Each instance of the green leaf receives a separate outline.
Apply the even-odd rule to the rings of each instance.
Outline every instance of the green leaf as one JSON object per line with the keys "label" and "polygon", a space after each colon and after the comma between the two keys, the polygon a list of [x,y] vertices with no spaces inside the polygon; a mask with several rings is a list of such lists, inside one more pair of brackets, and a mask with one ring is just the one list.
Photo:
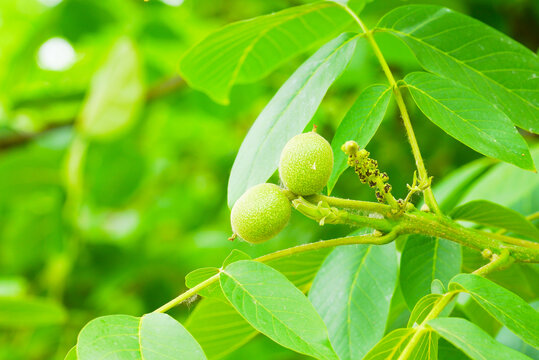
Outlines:
{"label": "green leaf", "polygon": [[464,319],[458,318],[438,318],[427,321],[428,326],[432,327],[438,334],[450,342],[461,350],[472,359],[483,360],[487,359],[492,360],[521,359],[532,360],[524,355],[497,342],[486,333],[474,324]]}
{"label": "green leaf", "polygon": [[186,321],[185,326],[203,348],[205,353],[210,360],[220,359],[243,345],[259,333],[247,323],[229,303],[214,299],[202,299],[197,305]]}
{"label": "green leaf", "polygon": [[61,324],[65,322],[66,318],[66,313],[63,307],[59,304],[50,300],[42,298],[29,298],[7,297],[0,297],[0,326],[11,328],[22,328],[38,326],[43,326]]}
{"label": "green leaf", "polygon": [[347,140],[355,140],[361,148],[365,148],[368,144],[376,132],[385,115],[392,94],[391,87],[384,85],[373,85],[363,90],[340,124],[333,139],[331,144],[334,156],[334,165],[333,170],[327,185],[329,194],[331,192],[341,174],[348,166],[347,161],[347,157],[341,149],[341,147]]}
{"label": "green leaf", "polygon": [[210,35],[187,52],[181,61],[180,68],[183,77],[191,87],[205,92],[216,101],[227,105],[230,90],[233,84],[252,82],[264,77],[280,65],[319,41],[333,36],[345,27],[352,19],[342,7],[335,3],[327,1],[291,8],[272,14],[230,24]]}
{"label": "green leaf", "polygon": [[534,165],[527,144],[506,115],[474,91],[455,81],[424,72],[416,72],[407,75],[404,80],[414,100],[423,113],[435,124],[453,137],[481,154],[505,161],[525,169],[534,170]]}
{"label": "green leaf", "polygon": [[[536,349],[529,345],[525,343],[519,338],[510,331],[507,327],[503,327],[496,336],[496,340],[501,343],[513,349],[525,354],[534,359],[539,359],[539,349]],[[539,301],[536,301],[529,304],[536,310],[539,311]]]}
{"label": "green leaf", "polygon": [[420,336],[418,342],[414,348],[408,359],[436,360],[437,360],[438,356],[438,345],[439,335],[432,331],[423,331]]}
{"label": "green leaf", "polygon": [[416,304],[413,309],[408,322],[407,327],[410,328],[417,324],[417,325],[421,324],[428,314],[433,308],[441,297],[443,296],[438,294],[428,294],[420,299]]}
{"label": "green leaf", "polygon": [[206,359],[203,350],[190,333],[178,322],[168,315],[157,313],[152,313],[142,317],[140,321],[140,328],[139,332],[141,355],[144,360],[165,360],[173,358],[180,359]]}
{"label": "green leaf", "polygon": [[523,300],[513,293],[487,279],[477,275],[471,274],[459,274],[452,279],[451,284],[451,288],[461,288],[468,292],[472,297],[477,302],[494,317],[526,342],[536,347],[539,347],[539,313]]}
{"label": "green leaf", "polygon": [[327,258],[320,269],[309,293],[309,298],[327,326],[332,345],[341,359],[361,359],[383,336],[389,313],[390,302],[397,282],[397,253],[393,243],[385,246],[369,245],[356,245],[337,247]]}
{"label": "green leaf", "polygon": [[397,8],[384,16],[377,26],[377,30],[386,30],[404,41],[415,54],[422,66],[427,70],[459,82],[470,88],[503,111],[518,126],[535,133],[539,132],[539,97],[537,96],[539,63],[537,55],[507,36],[470,17],[439,6],[423,5],[412,5]]}
{"label": "green leaf", "polygon": [[76,346],[75,346],[70,349],[70,350],[66,355],[64,359],[65,360],[78,360],[77,354],[77,350]]}
{"label": "green leaf", "polygon": [[111,138],[124,131],[132,125],[140,109],[144,94],[139,56],[132,41],[126,38],[121,38],[115,43],[104,64],[93,77],[88,95],[84,102],[80,118],[81,131],[87,136],[93,138]]}
{"label": "green leaf", "polygon": [[376,346],[371,349],[363,359],[364,360],[397,360],[409,341],[415,333],[414,329],[406,328],[408,329],[396,329],[385,336]]}
{"label": "green leaf", "polygon": [[446,289],[444,285],[439,279],[436,279],[432,281],[431,286],[431,292],[434,294],[444,294],[446,293]]}
{"label": "green leaf", "polygon": [[400,283],[404,297],[410,309],[413,309],[417,301],[422,297],[430,293],[432,280],[436,279],[441,280],[443,284],[447,284],[452,277],[460,272],[462,260],[461,249],[460,245],[444,239],[439,238],[435,238],[419,235],[412,235],[408,239],[403,250],[401,260],[400,279]]}
{"label": "green leaf", "polygon": [[434,194],[441,208],[445,212],[447,212],[455,207],[465,194],[465,189],[469,188],[473,183],[493,162],[487,158],[482,158],[469,163],[453,171],[439,181],[433,188]]}
{"label": "green leaf", "polygon": [[139,318],[125,315],[113,315],[97,318],[88,323],[80,332],[77,345],[77,355],[80,360],[110,359],[119,360],[138,360],[142,358],[146,360],[185,359],[201,360],[206,359],[201,347],[182,325],[166,314],[152,313]]}
{"label": "green leaf", "polygon": [[318,250],[299,253],[263,262],[275,269],[284,275],[298,288],[304,293],[308,291],[314,279],[322,264],[331,251],[331,248],[318,249]]}
{"label": "green leaf", "polygon": [[438,356],[439,360],[469,360],[469,357],[467,356],[461,351],[453,345],[443,338],[440,338],[438,346],[439,350]]}
{"label": "green leaf", "polygon": [[[494,166],[488,171],[470,187],[461,200],[461,204],[470,201],[480,199],[488,200],[507,207],[514,208],[520,202],[526,199],[532,202],[532,210],[537,209],[539,197],[534,198],[533,190],[539,189],[539,185],[537,179],[538,175],[534,173],[517,168],[509,164],[501,163]],[[539,146],[532,148],[531,154],[535,163],[539,163]]]}
{"label": "green leaf", "polygon": [[458,305],[458,312],[459,316],[465,318],[473,323],[482,329],[486,332],[491,336],[495,336],[495,334],[501,329],[501,324],[488,312],[480,305],[470,296],[462,296],[460,301]]}
{"label": "green leaf", "polygon": [[224,261],[222,265],[222,268],[224,268],[230,264],[237,261],[244,260],[249,260],[253,259],[247,254],[239,250],[235,249],[234,248]]}
{"label": "green leaf", "polygon": [[294,73],[279,90],[258,117],[244,140],[236,157],[231,173],[228,186],[228,203],[230,207],[248,188],[266,181],[277,169],[281,152],[288,140],[302,131],[311,119],[330,85],[345,69],[354,52],[358,34],[350,33],[345,33],[326,44],[297,69]]}
{"label": "green leaf", "polygon": [[242,260],[231,264],[220,275],[221,286],[226,297],[236,309],[253,327],[281,345],[303,354],[309,355],[319,359],[338,359],[330,344],[326,328],[323,321],[303,293],[298,289],[283,275],[269,266],[258,262]]}
{"label": "green leaf", "polygon": [[[208,267],[204,268],[197,269],[187,274],[185,278],[185,283],[188,288],[192,288],[197,285],[215,275],[219,274],[219,269],[214,267]],[[217,298],[222,300],[226,300],[218,283],[216,282],[198,291],[198,295],[209,298]]]}
{"label": "green leaf", "polygon": [[449,214],[453,219],[460,220],[465,220],[477,223],[482,225],[505,229],[517,233],[531,237],[535,239],[539,239],[539,229],[530,222],[521,214],[513,210],[486,200],[474,200],[456,208]]}
{"label": "green leaf", "polygon": [[[411,314],[408,322],[407,327],[411,328],[421,324],[425,319],[429,313],[434,307],[442,298],[443,296],[439,294],[428,294],[420,299],[416,304]],[[446,306],[438,316],[448,316],[451,312],[455,304],[455,299],[451,303]]]}

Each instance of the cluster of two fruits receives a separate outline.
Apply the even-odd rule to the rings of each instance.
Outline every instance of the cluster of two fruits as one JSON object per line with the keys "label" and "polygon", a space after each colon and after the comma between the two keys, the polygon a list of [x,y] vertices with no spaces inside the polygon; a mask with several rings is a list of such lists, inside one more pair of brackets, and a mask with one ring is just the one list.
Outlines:
{"label": "cluster of two fruits", "polygon": [[[322,137],[313,131],[295,136],[286,144],[281,154],[279,169],[280,179],[285,187],[294,194],[302,196],[312,195],[320,192],[326,184],[331,174],[333,166],[333,153],[330,144]],[[231,214],[231,223],[234,233],[246,241],[252,243],[261,243],[275,236],[285,227],[289,220],[291,212],[290,201],[279,186],[267,183],[257,185],[247,190],[234,204]]]}

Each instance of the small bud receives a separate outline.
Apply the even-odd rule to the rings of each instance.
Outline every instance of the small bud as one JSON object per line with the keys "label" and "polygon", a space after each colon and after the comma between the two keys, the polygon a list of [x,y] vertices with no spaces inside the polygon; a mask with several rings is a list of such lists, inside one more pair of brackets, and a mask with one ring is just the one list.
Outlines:
{"label": "small bud", "polygon": [[482,257],[486,259],[490,259],[493,255],[492,251],[489,249],[484,249],[481,253]]}
{"label": "small bud", "polygon": [[423,212],[430,212],[430,209],[427,204],[424,204],[422,205],[420,210]]}
{"label": "small bud", "polygon": [[359,148],[358,144],[354,141],[347,141],[341,148],[342,151],[349,155],[353,155],[356,154]]}

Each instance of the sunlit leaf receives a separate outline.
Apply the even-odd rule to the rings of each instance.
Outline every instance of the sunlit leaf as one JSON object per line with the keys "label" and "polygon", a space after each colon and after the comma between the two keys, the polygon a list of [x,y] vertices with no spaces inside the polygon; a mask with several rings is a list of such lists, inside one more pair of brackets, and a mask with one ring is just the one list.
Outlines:
{"label": "sunlit leaf", "polygon": [[471,274],[459,274],[452,279],[451,284],[452,288],[459,288],[463,289],[471,295],[473,299],[477,302],[494,317],[526,342],[536,347],[539,347],[539,312],[534,309],[527,303],[513,293],[487,279],[477,275]]}
{"label": "sunlit leaf", "polygon": [[461,350],[472,359],[482,360],[489,359],[497,359],[501,360],[506,359],[531,360],[530,358],[516,351],[497,342],[481,329],[472,323],[464,319],[458,318],[436,318],[438,319],[429,320],[427,324],[435,330],[439,335],[443,337]]}
{"label": "sunlit leaf", "polygon": [[331,143],[334,156],[334,163],[333,170],[327,185],[329,194],[331,192],[341,174],[347,167],[347,157],[341,149],[341,147],[347,140],[355,140],[361,148],[365,148],[371,140],[383,119],[391,98],[392,88],[385,85],[372,85],[364,90],[359,96],[342,121]]}
{"label": "sunlit leaf", "polygon": [[[507,327],[503,327],[496,335],[496,341],[497,341],[534,359],[539,359],[539,349],[536,349],[529,345],[524,342],[510,331]],[[535,301],[529,304],[539,312],[539,301]]]}
{"label": "sunlit leaf", "polygon": [[446,8],[430,5],[412,5],[397,8],[383,17],[377,25],[377,29],[387,31],[402,39],[412,50],[423,67],[427,70],[459,82],[470,88],[498,107],[518,126],[533,132],[539,132],[539,98],[537,90],[539,82],[539,61],[537,55],[507,36],[474,19]]}
{"label": "sunlit leaf", "polygon": [[394,244],[381,246],[375,245],[359,245],[343,246],[334,250],[324,262],[315,279],[309,294],[309,298],[327,326],[332,345],[341,359],[361,359],[383,336],[389,313],[390,302],[397,282],[397,256]]}
{"label": "sunlit leaf", "polygon": [[226,105],[231,87],[236,83],[245,83],[255,81],[265,76],[281,64],[307,49],[316,42],[334,35],[352,20],[343,8],[335,3],[329,1],[294,7],[272,14],[230,24],[210,35],[190,50],[183,58],[180,64],[181,73],[191,87],[205,92],[216,101]]}
{"label": "sunlit leaf", "polygon": [[448,240],[418,235],[413,235],[408,238],[402,253],[400,275],[400,283],[404,297],[410,309],[413,309],[417,301],[422,297],[430,293],[432,280],[439,279],[446,285],[452,277],[460,272],[462,258],[460,245]]}
{"label": "sunlit leaf", "polygon": [[415,333],[414,329],[406,328],[408,329],[396,329],[388,334],[375,346],[371,349],[363,359],[364,360],[397,360],[409,341]]}
{"label": "sunlit leaf", "polygon": [[274,173],[278,166],[281,151],[288,140],[302,131],[311,119],[330,85],[345,69],[354,52],[358,34],[345,33],[326,44],[297,69],[294,73],[279,90],[257,118],[243,142],[238,153],[231,171],[228,186],[228,203],[230,207],[249,188],[265,181]]}
{"label": "sunlit leaf", "polygon": [[77,355],[80,360],[110,359],[119,360],[164,360],[172,358],[183,359],[204,360],[206,357],[200,346],[182,325],[166,314],[152,313],[139,318],[125,315],[113,315],[97,318],[88,323],[80,332],[77,345]]}
{"label": "sunlit leaf", "polygon": [[414,307],[410,316],[407,327],[411,328],[416,324],[421,324],[428,314],[433,308],[442,296],[438,294],[428,294],[419,300]]}
{"label": "sunlit leaf", "polygon": [[539,229],[535,226],[519,213],[513,210],[486,200],[474,200],[456,208],[449,214],[453,219],[469,221],[488,226],[492,226],[498,228],[502,228],[520,234],[529,236],[535,239],[539,239]]}
{"label": "sunlit leaf", "polygon": [[404,80],[417,105],[430,120],[454,138],[482,154],[514,164],[522,168],[530,170],[534,169],[533,161],[526,143],[506,114],[499,110],[478,94],[461,84],[449,79],[443,78],[433,74],[421,72],[416,72],[407,75]]}
{"label": "sunlit leaf", "polygon": [[[408,321],[407,327],[411,328],[421,324],[425,319],[429,313],[434,307],[438,303],[439,303],[443,296],[439,294],[428,294],[420,299],[416,304],[412,311]],[[446,305],[443,309],[438,316],[440,317],[447,316],[451,313],[455,304],[455,300]]]}
{"label": "sunlit leaf", "polygon": [[327,331],[323,321],[303,293],[298,289],[283,275],[267,265],[257,262],[244,260],[230,264],[220,276],[221,286],[227,298],[241,315],[256,329],[278,343],[295,351],[321,359],[338,359],[329,342]]}

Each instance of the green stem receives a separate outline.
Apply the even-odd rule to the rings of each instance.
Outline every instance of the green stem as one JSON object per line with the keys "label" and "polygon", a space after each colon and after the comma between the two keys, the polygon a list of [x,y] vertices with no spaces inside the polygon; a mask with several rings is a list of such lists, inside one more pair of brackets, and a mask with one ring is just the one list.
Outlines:
{"label": "green stem", "polygon": [[527,216],[526,217],[527,220],[531,222],[535,220],[539,219],[539,211],[537,212],[536,212]]}
{"label": "green stem", "polygon": [[[265,262],[304,252],[344,245],[359,244],[365,244],[382,245],[393,241],[401,234],[420,234],[445,238],[479,250],[490,249],[495,253],[492,258],[497,260],[486,265],[483,270],[477,270],[480,274],[488,272],[514,259],[523,262],[530,262],[539,263],[539,249],[510,245],[505,243],[491,234],[472,229],[465,228],[451,221],[441,221],[439,217],[432,214],[416,211],[397,215],[392,214],[390,206],[382,204],[318,195],[308,197],[309,200],[317,203],[321,202],[331,206],[380,214],[383,218],[372,218],[333,208],[321,207],[291,194],[289,198],[294,201],[299,201],[300,209],[306,216],[319,220],[318,217],[331,215],[329,222],[362,226],[368,226],[384,231],[386,235],[374,235],[352,236],[339,238],[301,245],[262,256],[253,261]],[[220,274],[216,274],[180,295],[159,308],[154,312],[164,312],[181,303],[218,280]],[[503,240],[511,239],[520,241],[503,235]]]}
{"label": "green stem", "polygon": [[163,313],[176,306],[180,304],[191,297],[195,295],[202,289],[203,289],[217,281],[219,278],[220,273],[216,274],[211,277],[191,288],[165,304],[154,311],[153,312],[159,313]]}
{"label": "green stem", "polygon": [[[363,31],[373,50],[393,90],[396,102],[402,117],[403,123],[404,124],[418,171],[421,182],[427,182],[429,179],[419,147],[415,135],[408,112],[399,88],[391,71],[384,57],[371,32],[364,24],[361,20],[350,8],[343,4],[343,7],[352,17]],[[423,191],[425,195],[425,202],[434,213],[441,215],[441,211],[436,201],[431,187],[429,186]]]}
{"label": "green stem", "polygon": [[322,208],[309,202],[305,199],[293,199],[297,210],[301,212],[306,216],[324,224],[347,224],[358,227],[368,226],[387,233],[399,225],[401,234],[419,234],[447,239],[475,249],[481,251],[488,248],[499,255],[506,247],[515,259],[521,262],[539,262],[539,249],[536,243],[524,240],[481,231],[464,227],[447,218],[442,218],[433,214],[417,211],[411,211],[400,214],[392,214],[390,206],[381,204],[345,199],[334,198],[329,196],[316,195],[307,198],[312,201],[321,201],[342,208],[380,214],[384,218],[363,216],[343,210]]}
{"label": "green stem", "polygon": [[305,198],[312,203],[317,203],[321,201],[326,202],[331,206],[347,209],[352,209],[378,213],[382,215],[391,215],[391,206],[383,204],[366,201],[364,201],[338,198],[322,195],[313,195]]}
{"label": "green stem", "polygon": [[[304,252],[345,245],[360,244],[367,244],[380,245],[390,243],[399,236],[398,229],[395,230],[385,235],[372,235],[352,236],[320,241],[288,248],[253,259],[255,261],[262,262],[266,262]],[[181,294],[157,309],[153,312],[161,313],[165,312],[178,305],[196,294],[202,289],[218,281],[220,272]]]}
{"label": "green stem", "polygon": [[500,254],[493,254],[490,262],[483,266],[473,272],[473,274],[484,276],[492,272],[500,269],[505,266],[510,264],[513,260],[508,249],[503,249]]}
{"label": "green stem", "polygon": [[435,305],[431,310],[427,316],[422,322],[415,330],[414,334],[400,355],[398,360],[404,360],[409,359],[421,339],[422,335],[429,330],[426,325],[427,321],[431,320],[439,316],[439,315],[443,310],[454,298],[460,291],[452,291],[447,293],[441,298],[438,301]]}

